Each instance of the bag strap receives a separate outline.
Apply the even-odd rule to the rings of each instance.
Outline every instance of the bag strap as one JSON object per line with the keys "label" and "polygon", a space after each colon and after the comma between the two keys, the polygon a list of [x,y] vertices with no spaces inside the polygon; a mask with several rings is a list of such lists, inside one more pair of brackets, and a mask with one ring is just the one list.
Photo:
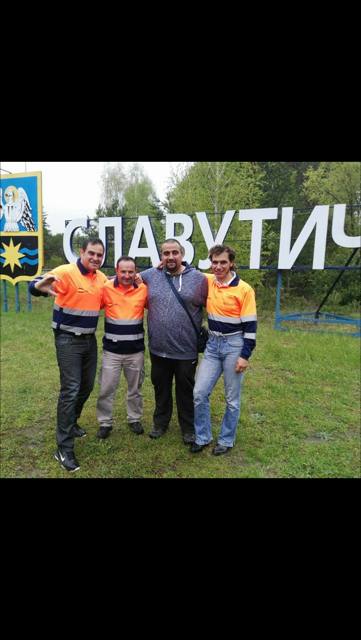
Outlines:
{"label": "bag strap", "polygon": [[172,290],[178,301],[182,306],[186,312],[198,337],[199,333],[199,332],[189,311],[184,301],[177,291],[174,285],[172,278],[164,274]]}

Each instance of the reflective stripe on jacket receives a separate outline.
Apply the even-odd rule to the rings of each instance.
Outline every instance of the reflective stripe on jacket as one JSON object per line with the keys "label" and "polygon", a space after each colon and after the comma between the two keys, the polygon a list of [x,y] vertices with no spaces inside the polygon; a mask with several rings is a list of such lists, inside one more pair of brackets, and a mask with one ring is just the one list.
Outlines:
{"label": "reflective stripe on jacket", "polygon": [[[102,297],[102,290],[107,280],[106,276],[100,271],[90,272],[85,269],[79,260],[75,263],[67,264],[55,268],[46,275],[56,275],[60,279],[53,284],[53,289],[57,293],[54,304],[53,313],[52,328],[77,334],[86,334],[95,333],[97,326]],[[30,292],[34,295],[43,295],[33,287],[40,278],[36,278],[29,286]]]}
{"label": "reflective stripe on jacket", "polygon": [[205,274],[208,279],[208,293],[207,304],[208,322],[209,330],[215,334],[228,335],[235,333],[242,333],[244,342],[240,356],[245,359],[249,358],[256,344],[257,318],[255,295],[254,291],[250,285],[243,281],[237,276],[226,286],[218,287],[214,274]]}
{"label": "reflective stripe on jacket", "polygon": [[105,310],[105,316],[103,345],[104,349],[116,353],[135,353],[140,351],[144,351],[144,328],[143,324],[144,312],[147,302],[147,288],[144,284],[136,285],[128,288],[118,284],[117,278],[113,281],[108,281],[103,290],[102,295],[102,306]]}

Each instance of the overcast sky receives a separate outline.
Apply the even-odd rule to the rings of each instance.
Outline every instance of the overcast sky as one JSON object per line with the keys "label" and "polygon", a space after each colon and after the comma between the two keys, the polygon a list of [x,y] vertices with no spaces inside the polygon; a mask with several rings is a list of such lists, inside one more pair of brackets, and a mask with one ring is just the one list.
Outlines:
{"label": "overcast sky", "polygon": [[[1,168],[14,173],[42,171],[43,206],[47,216],[47,221],[53,234],[63,232],[65,225],[65,220],[86,216],[93,217],[96,209],[100,202],[101,192],[101,175],[106,162],[9,162],[1,161]],[[154,186],[158,198],[162,200],[166,196],[167,185],[171,172],[171,167],[175,168],[179,162],[140,162]],[[126,170],[134,162],[121,162]],[[8,177],[7,173],[1,172],[2,177]]]}

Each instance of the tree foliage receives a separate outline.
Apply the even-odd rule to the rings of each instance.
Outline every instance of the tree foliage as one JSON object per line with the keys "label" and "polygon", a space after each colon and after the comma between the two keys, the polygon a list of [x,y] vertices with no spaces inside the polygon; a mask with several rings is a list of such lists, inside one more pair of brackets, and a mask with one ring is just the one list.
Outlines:
{"label": "tree foliage", "polygon": [[257,162],[263,173],[262,180],[262,206],[267,207],[274,207],[291,206],[295,208],[301,208],[309,206],[310,203],[302,189],[303,182],[308,169],[317,167],[320,163],[318,162]]}
{"label": "tree foliage", "polygon": [[[164,216],[160,202],[156,195],[154,187],[151,181],[147,176],[139,163],[134,163],[126,172],[121,163],[112,164],[108,163],[104,168],[102,176],[102,202],[96,210],[96,219],[100,217],[123,217],[123,254],[127,254],[132,240],[139,216],[144,215],[149,216],[155,237],[160,238],[163,229],[162,222]],[[108,263],[113,262],[112,245],[114,238],[114,231],[110,228],[107,238],[108,242]],[[148,261],[143,265],[138,261],[139,266],[150,266]],[[144,237],[140,244],[144,244]]]}
{"label": "tree foliage", "polygon": [[167,208],[170,213],[181,212],[191,213],[198,211],[207,211],[215,214],[222,213],[227,210],[239,208],[248,208],[259,205],[262,197],[262,173],[255,163],[247,162],[197,162],[195,163],[185,163],[179,167],[178,172],[173,174],[173,180],[168,195]]}
{"label": "tree foliage", "polygon": [[[192,241],[195,248],[194,265],[208,257],[201,227],[194,213],[206,211],[214,239],[218,233],[225,211],[236,211],[225,240],[236,252],[238,265],[248,265],[251,233],[251,223],[239,222],[237,211],[241,209],[290,206],[294,208],[293,241],[297,238],[314,206],[318,204],[347,204],[345,232],[354,236],[360,234],[361,207],[361,162],[189,162],[179,164],[171,176],[166,200],[162,203],[157,199],[153,185],[140,164],[134,163],[127,172],[121,163],[105,163],[102,178],[102,198],[97,209],[95,218],[121,216],[123,220],[123,252],[127,254],[139,215],[150,215],[155,238],[161,243],[164,239],[164,213],[183,213],[194,216],[194,229]],[[284,281],[290,299],[301,297],[318,302],[336,278],[338,272],[309,270],[301,273],[287,272]],[[278,257],[281,216],[276,220],[263,222],[261,265],[277,265]],[[50,268],[63,262],[62,234],[51,235],[44,214],[45,267]],[[338,304],[354,304],[359,295],[359,280],[356,273],[344,275],[332,298]],[[267,297],[267,291],[274,296],[276,271],[241,270],[241,276]],[[332,241],[330,223],[326,265],[344,265],[351,250],[339,247]],[[311,266],[313,251],[312,237],[299,257],[300,262]],[[181,225],[176,225],[175,236],[182,233]],[[111,245],[112,231],[110,227],[108,239]]]}
{"label": "tree foliage", "polygon": [[60,265],[64,262],[63,243],[63,235],[60,233],[52,235],[47,220],[47,215],[44,209],[43,211],[43,231],[44,253],[44,268],[48,270]]}
{"label": "tree foliage", "polygon": [[121,163],[106,163],[104,166],[101,178],[102,186],[101,201],[101,205],[105,212],[112,209],[114,206],[123,207],[124,191],[127,185],[127,180],[125,171]]}
{"label": "tree foliage", "polygon": [[338,203],[347,205],[347,214],[345,229],[351,235],[356,235],[360,234],[361,207],[361,162],[322,162],[316,170],[310,168],[306,173],[303,190],[310,201],[315,204],[333,204]]}
{"label": "tree foliage", "polygon": [[[358,235],[360,202],[360,163],[292,162],[198,162],[181,164],[173,174],[166,204],[167,210],[171,213],[181,212],[189,214],[198,211],[207,211],[212,220],[214,236],[219,228],[225,211],[230,209],[292,206],[294,210],[293,241],[297,238],[315,204],[359,203],[358,209],[349,205],[345,231],[351,235]],[[299,273],[287,272],[285,282],[289,296],[306,297],[317,300],[326,293],[338,273],[333,271],[309,271]],[[281,216],[276,220],[263,223],[262,259],[261,264],[276,266],[278,261]],[[238,264],[248,264],[251,226],[243,222],[241,227],[236,216],[224,241],[236,249]],[[258,288],[274,290],[276,282],[276,271],[242,271],[242,277]],[[358,275],[350,273],[344,276],[340,295],[337,291],[333,296],[339,303],[346,304],[354,302],[357,298]],[[344,265],[351,251],[334,245],[330,231],[327,253],[328,265]],[[313,247],[312,237],[299,257],[299,264],[312,265]],[[204,247],[201,231],[195,224],[193,243]]]}
{"label": "tree foliage", "polygon": [[[345,232],[349,235],[356,236],[361,234],[361,162],[321,162],[317,168],[308,167],[303,185],[303,191],[308,199],[313,204],[346,204]],[[345,272],[334,296],[338,304],[345,305],[360,299],[360,285],[359,274]],[[327,262],[332,265],[345,265],[353,250],[340,247],[331,242],[331,232],[330,227],[328,233],[329,239],[327,253]],[[310,285],[316,295],[324,294],[336,278],[335,274],[331,272],[326,272],[323,278],[316,272],[311,272],[309,277]],[[354,259],[353,264],[357,264]]]}
{"label": "tree foliage", "polygon": [[321,162],[316,169],[310,167],[306,172],[303,187],[303,191],[312,204],[325,204],[344,203],[350,206],[356,204],[360,205],[361,185],[361,162]]}
{"label": "tree foliage", "polygon": [[[222,214],[229,211],[260,206],[262,198],[262,171],[255,163],[247,162],[197,162],[181,164],[173,175],[171,187],[168,193],[166,206],[169,213],[186,213],[207,212],[214,238],[216,236],[222,221]],[[240,227],[235,216],[227,234],[227,243],[236,250],[238,263],[247,264],[251,234],[251,224],[245,223]],[[192,239],[195,250],[195,264],[207,258],[202,231],[195,221]],[[261,272],[248,271],[247,276],[250,283],[254,285],[261,280]]]}

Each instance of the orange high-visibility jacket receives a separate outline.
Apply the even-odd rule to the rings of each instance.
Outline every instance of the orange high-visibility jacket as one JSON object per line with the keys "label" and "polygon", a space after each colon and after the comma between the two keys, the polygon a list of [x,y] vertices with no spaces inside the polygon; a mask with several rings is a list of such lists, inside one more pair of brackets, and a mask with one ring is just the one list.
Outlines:
{"label": "orange high-visibility jacket", "polygon": [[102,290],[107,280],[106,276],[100,271],[90,272],[84,268],[79,259],[76,264],[60,265],[46,275],[56,275],[61,281],[53,283],[53,289],[57,294],[54,305],[52,326],[53,328],[77,334],[86,334],[95,333],[97,326],[102,299]]}
{"label": "orange high-visibility jacket", "polygon": [[245,359],[249,358],[256,344],[257,316],[255,296],[254,291],[250,285],[243,281],[237,276],[227,285],[221,287],[217,285],[215,276],[212,274],[205,274],[208,279],[208,294],[207,303],[208,323],[210,331],[216,334],[225,335],[239,333],[243,334],[244,342],[240,356]]}
{"label": "orange high-visibility jacket", "polygon": [[144,310],[147,304],[147,297],[148,291],[145,284],[135,285],[127,288],[118,283],[118,279],[116,277],[113,281],[108,281],[102,292],[102,306],[105,310],[105,321],[104,326],[105,334],[103,340],[103,348],[114,353],[135,353],[140,351],[144,351],[144,328],[143,324]]}

